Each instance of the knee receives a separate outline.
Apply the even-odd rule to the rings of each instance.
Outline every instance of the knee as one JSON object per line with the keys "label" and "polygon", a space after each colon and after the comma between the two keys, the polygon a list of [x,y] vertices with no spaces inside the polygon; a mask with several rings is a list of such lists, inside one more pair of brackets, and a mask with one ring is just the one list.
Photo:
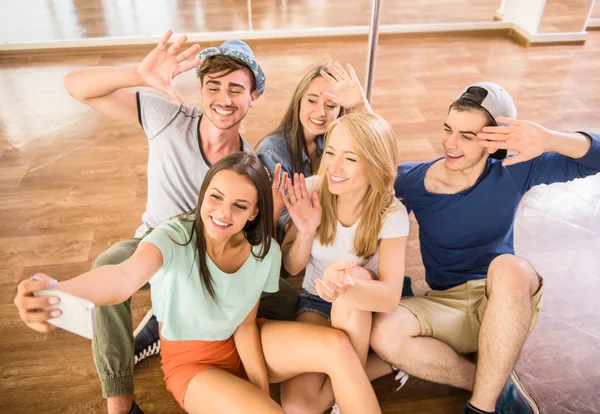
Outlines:
{"label": "knee", "polygon": [[327,374],[330,374],[338,364],[345,364],[348,360],[350,358],[356,357],[356,352],[346,333],[340,330],[333,328],[327,330],[327,333],[321,337],[321,346],[327,357],[325,359],[329,364]]}
{"label": "knee", "polygon": [[96,257],[92,264],[92,269],[107,265],[115,265],[123,262],[132,256],[136,249],[139,242],[137,239],[132,239],[128,240],[120,241],[112,245],[106,250]]}
{"label": "knee", "polygon": [[113,257],[110,252],[110,249],[101,253],[96,257],[92,263],[91,268],[92,270],[102,266],[114,264],[118,264],[119,263],[114,263]]}
{"label": "knee", "polygon": [[406,328],[406,326],[398,326],[394,323],[393,314],[378,314],[374,315],[370,339],[370,344],[373,350],[383,359],[389,362],[393,361],[396,362],[397,356],[403,354],[402,348],[406,342],[413,336]]}
{"label": "knee", "polygon": [[316,400],[317,400],[316,396],[310,386],[310,384],[305,381],[298,381],[293,379],[283,383],[280,388],[280,396],[282,409],[287,414],[296,414],[317,413],[321,412],[318,408],[314,406]]}
{"label": "knee", "polygon": [[292,390],[286,392],[282,386],[281,391],[281,404],[283,411],[287,414],[305,414],[310,411],[311,405],[314,400],[314,397],[306,393],[301,387],[297,387]]}
{"label": "knee", "polygon": [[347,270],[348,274],[354,279],[371,280],[375,278],[375,274],[372,271],[365,268],[361,266],[357,266]]}
{"label": "knee", "polygon": [[524,295],[533,296],[538,287],[539,283],[537,272],[531,263],[524,258],[509,254],[505,254],[495,258],[489,266],[487,278],[488,294],[490,295],[494,292],[502,291],[504,294],[517,295],[522,294]]}

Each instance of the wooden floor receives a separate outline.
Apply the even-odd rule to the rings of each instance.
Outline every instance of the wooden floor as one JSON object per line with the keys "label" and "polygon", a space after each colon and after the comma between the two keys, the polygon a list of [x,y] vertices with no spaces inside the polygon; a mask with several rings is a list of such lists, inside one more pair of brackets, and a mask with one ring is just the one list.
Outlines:
{"label": "wooden floor", "polygon": [[[61,85],[66,72],[88,65],[136,65],[147,49],[132,52],[0,58],[0,288],[0,413],[105,413],[88,341],[61,331],[45,336],[24,328],[11,301],[18,282],[41,270],[62,281],[87,270],[95,257],[117,240],[132,236],[145,206],[147,143],[139,125],[108,120],[69,97]],[[391,123],[399,139],[400,161],[428,160],[440,153],[440,136],[448,105],[466,84],[487,79],[501,83],[515,97],[521,118],[533,120],[550,128],[600,130],[600,32],[591,32],[585,45],[524,49],[501,37],[455,37],[383,38],[380,44],[373,98],[375,110]],[[547,188],[556,192],[529,197],[517,220],[517,247],[546,277],[545,303],[540,322],[524,350],[519,367],[520,374],[547,414],[600,412],[600,306],[596,298],[600,287],[600,200],[598,176],[571,186]],[[242,132],[253,145],[277,124],[298,81],[309,67],[335,59],[353,64],[361,77],[365,72],[366,40],[252,44],[266,73],[268,88],[243,124]],[[412,378],[398,393],[389,377],[374,382],[385,413],[458,413],[468,397],[467,393]],[[153,358],[136,368],[137,399],[148,414],[180,412],[163,384],[158,358]],[[407,271],[419,291],[423,290],[423,272],[414,220],[407,255]],[[189,73],[174,82],[189,104],[198,104],[197,80]],[[148,292],[139,292],[133,299],[134,318],[137,323],[150,305]],[[567,191],[577,203],[539,201],[556,200]]]}
{"label": "wooden floor", "polygon": [[[35,6],[23,8],[21,0],[1,0],[0,5],[0,42],[42,41],[102,37],[159,35],[172,28],[175,33],[250,30],[250,24],[247,0],[134,0],[122,1],[108,0],[34,1]],[[289,29],[369,25],[372,0],[321,0],[317,2],[310,0],[251,0],[251,21],[253,30]],[[384,0],[381,6],[381,24],[441,23],[454,22],[491,21],[500,5],[501,0]]]}

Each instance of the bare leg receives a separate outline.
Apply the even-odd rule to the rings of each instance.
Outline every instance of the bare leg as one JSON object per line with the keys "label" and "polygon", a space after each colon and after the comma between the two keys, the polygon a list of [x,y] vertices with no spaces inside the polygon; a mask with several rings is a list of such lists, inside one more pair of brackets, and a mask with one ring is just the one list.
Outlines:
{"label": "bare leg", "polygon": [[472,390],[476,366],[455,352],[450,346],[436,339],[420,336],[421,330],[417,318],[406,308],[399,306],[397,310],[390,314],[375,314],[373,328],[371,336],[371,345],[375,351],[382,359],[391,363],[411,375],[431,381],[450,385],[468,390]]}
{"label": "bare leg", "polygon": [[[309,324],[294,322],[282,322],[270,321],[263,324],[260,328],[262,345],[270,381],[279,382],[295,377],[304,372],[319,372],[329,376],[335,397],[341,411],[347,414],[358,413],[362,414],[381,413],[374,391],[367,377],[361,362],[347,337],[344,333],[334,329]],[[321,413],[328,407],[321,408]],[[331,389],[325,391],[331,393]],[[291,412],[286,409],[287,414]]]}
{"label": "bare leg", "polygon": [[488,301],[481,325],[479,340],[479,354],[473,394],[471,401],[478,408],[488,411],[494,411],[497,398],[515,366],[522,347],[528,334],[531,321],[532,298],[539,288],[539,282],[537,274],[532,265],[524,259],[511,255],[502,255],[493,260],[489,268],[486,287],[487,291]]}
{"label": "bare leg", "polygon": [[187,389],[184,400],[185,409],[188,413],[197,414],[230,413],[269,414],[284,414],[283,409],[267,394],[249,382],[235,376],[221,369],[207,369],[193,377]]}
{"label": "bare leg", "polygon": [[[282,405],[287,414],[312,413],[316,413],[320,414],[327,408],[332,406],[334,402],[334,397],[330,379],[325,374],[318,372],[306,372],[285,381],[281,385],[280,389]],[[320,326],[331,327],[330,323],[325,317],[313,312],[304,312],[298,316],[297,321]]]}
{"label": "bare leg", "polygon": [[[333,303],[331,314],[331,323],[333,327],[346,333],[359,357],[363,366],[366,366],[369,347],[369,342],[372,325],[373,312],[358,309],[349,301],[341,297]],[[372,277],[368,270],[359,267],[350,270],[349,272],[354,279],[359,279],[370,280]]]}
{"label": "bare leg", "polygon": [[370,353],[367,359],[367,363],[365,369],[368,377],[370,381],[374,381],[374,380],[389,374],[392,373],[391,364],[387,362],[382,359],[375,353]]}

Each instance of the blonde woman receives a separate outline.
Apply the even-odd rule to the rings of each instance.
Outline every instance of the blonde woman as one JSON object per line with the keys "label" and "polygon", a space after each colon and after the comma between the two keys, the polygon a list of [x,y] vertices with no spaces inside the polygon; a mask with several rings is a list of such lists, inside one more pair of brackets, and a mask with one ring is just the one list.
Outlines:
{"label": "blonde woman", "polygon": [[[266,167],[272,178],[283,172],[283,177],[293,177],[294,173],[302,174],[306,177],[317,174],[324,148],[324,135],[330,124],[349,110],[372,111],[365,97],[359,81],[351,65],[347,64],[347,73],[338,62],[316,66],[307,72],[296,87],[291,101],[279,126],[259,143],[256,149],[256,153]],[[282,242],[289,220],[289,216],[285,209],[277,223],[276,233],[278,241]],[[277,170],[277,164],[281,164],[281,170]]]}
{"label": "blonde woman", "polygon": [[[293,222],[282,245],[283,262],[286,270],[294,275],[306,269],[297,315],[297,321],[338,328],[347,334],[363,365],[367,366],[367,360],[373,312],[393,312],[397,307],[401,296],[404,278],[404,255],[409,228],[407,210],[394,196],[393,186],[396,175],[396,143],[394,133],[387,122],[375,114],[357,113],[346,115],[333,122],[327,131],[324,153],[318,176],[307,178],[296,174],[293,188],[288,180],[288,194],[280,193]],[[293,378],[282,385],[282,404],[286,413],[322,412],[335,401],[329,380],[324,374],[310,373]],[[371,379],[391,371],[392,367],[374,356],[368,371]]]}

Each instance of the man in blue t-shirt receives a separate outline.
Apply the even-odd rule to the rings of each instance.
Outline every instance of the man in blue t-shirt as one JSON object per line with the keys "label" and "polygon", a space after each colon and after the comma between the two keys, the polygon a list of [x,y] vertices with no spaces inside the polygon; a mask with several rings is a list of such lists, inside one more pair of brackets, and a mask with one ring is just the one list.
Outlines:
{"label": "man in blue t-shirt", "polygon": [[[450,107],[446,121],[443,142],[446,157],[423,163],[408,163],[398,166],[395,193],[414,214],[419,224],[420,245],[428,283],[432,289],[426,296],[403,298],[395,313],[375,315],[371,346],[383,358],[411,375],[473,391],[472,397],[463,413],[539,413],[536,404],[523,388],[513,370],[524,342],[537,320],[544,282],[527,260],[514,255],[513,238],[514,219],[520,201],[526,192],[535,185],[567,181],[597,173],[600,169],[600,135],[556,132],[530,122],[516,120],[516,109],[510,95],[498,85],[486,82],[468,86]],[[478,351],[478,363],[474,364],[460,355]],[[507,150],[516,151],[516,155],[507,158]]]}

